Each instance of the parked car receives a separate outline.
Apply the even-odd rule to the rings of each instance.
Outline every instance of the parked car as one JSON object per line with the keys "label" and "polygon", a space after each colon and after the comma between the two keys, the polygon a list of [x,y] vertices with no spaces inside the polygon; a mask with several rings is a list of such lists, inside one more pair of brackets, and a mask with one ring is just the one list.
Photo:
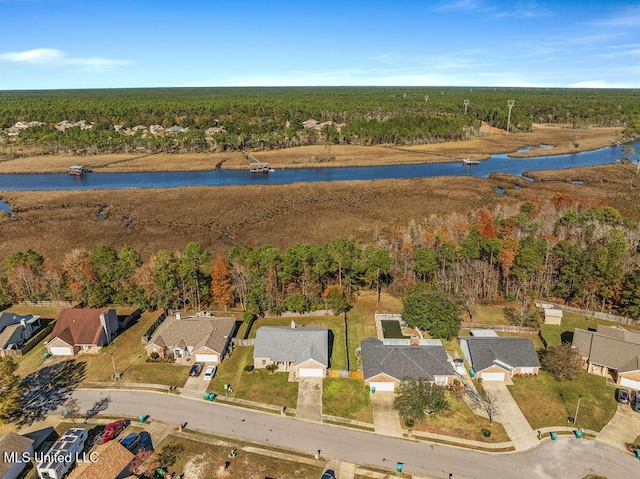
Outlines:
{"label": "parked car", "polygon": [[630,400],[631,400],[631,396],[629,391],[625,389],[618,389],[617,394],[617,399],[619,403],[624,404],[629,404]]}
{"label": "parked car", "polygon": [[106,443],[111,440],[116,438],[125,428],[129,426],[130,422],[129,420],[120,420],[107,424],[103,432],[94,439],[94,444],[102,444]]}
{"label": "parked car", "polygon": [[124,438],[125,439],[120,440],[120,443],[127,449],[131,451],[132,450],[137,446],[140,441],[140,435],[136,433],[131,433]]}
{"label": "parked car", "polygon": [[196,377],[200,375],[205,364],[201,362],[197,362],[192,365],[192,366],[189,373],[189,376]]}
{"label": "parked car", "polygon": [[333,471],[334,470],[328,469],[322,474],[321,479],[336,479],[335,472]]}
{"label": "parked car", "polygon": [[205,371],[203,378],[205,380],[211,380],[214,378],[217,371],[217,367],[215,366],[208,366],[206,370]]}

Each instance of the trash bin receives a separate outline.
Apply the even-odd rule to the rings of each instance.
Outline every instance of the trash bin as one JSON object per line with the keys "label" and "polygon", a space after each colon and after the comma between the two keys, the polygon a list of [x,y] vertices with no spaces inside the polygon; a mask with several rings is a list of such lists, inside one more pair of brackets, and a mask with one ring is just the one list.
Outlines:
{"label": "trash bin", "polygon": [[558,436],[556,432],[551,432],[550,434],[551,440],[555,441],[556,440]]}
{"label": "trash bin", "polygon": [[50,353],[46,352],[43,354],[44,359],[48,359],[50,355],[48,354]]}
{"label": "trash bin", "polygon": [[475,377],[476,373],[474,369],[470,369],[469,372],[470,377],[473,378]]}
{"label": "trash bin", "polygon": [[636,458],[639,459],[640,459],[640,449],[636,449],[635,454]]}
{"label": "trash bin", "polygon": [[371,388],[371,392],[374,393],[376,392],[376,387],[372,386]]}
{"label": "trash bin", "polygon": [[401,462],[397,462],[396,466],[397,470],[397,472],[402,472],[403,470],[403,463]]}
{"label": "trash bin", "polygon": [[582,432],[581,430],[574,430],[575,437],[579,439],[580,438],[581,438],[583,433]]}
{"label": "trash bin", "polygon": [[140,423],[144,423],[146,420],[147,416],[146,415],[143,415],[139,416],[139,421]]}
{"label": "trash bin", "polygon": [[63,411],[63,416],[66,418],[70,417],[69,416],[69,410],[65,408]]}

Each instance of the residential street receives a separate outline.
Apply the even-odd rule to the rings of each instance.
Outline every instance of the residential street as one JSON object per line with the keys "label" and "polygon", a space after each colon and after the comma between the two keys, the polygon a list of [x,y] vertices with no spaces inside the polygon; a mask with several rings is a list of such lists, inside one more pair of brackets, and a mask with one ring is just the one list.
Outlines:
{"label": "residential street", "polygon": [[538,447],[525,453],[492,454],[380,435],[360,430],[315,423],[278,415],[161,393],[138,391],[117,391],[77,390],[72,394],[79,400],[82,412],[88,409],[97,401],[110,396],[110,401],[105,413],[112,415],[136,416],[149,415],[151,422],[155,419],[175,424],[187,422],[187,427],[232,438],[244,439],[267,445],[313,454],[320,450],[322,457],[395,470],[396,462],[403,462],[405,472],[426,476],[447,478],[451,472],[456,479],[512,479],[517,470],[517,477],[536,479],[549,478],[578,479],[590,474],[601,474],[611,478],[636,476],[639,464],[636,459],[612,446],[596,441],[562,437],[555,441],[545,441]]}

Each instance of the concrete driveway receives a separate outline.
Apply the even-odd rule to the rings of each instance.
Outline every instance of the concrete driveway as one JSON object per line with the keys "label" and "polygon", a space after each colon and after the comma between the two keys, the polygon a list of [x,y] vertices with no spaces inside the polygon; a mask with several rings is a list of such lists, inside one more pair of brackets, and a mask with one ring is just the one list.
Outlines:
{"label": "concrete driveway", "polygon": [[403,437],[403,433],[399,418],[398,411],[394,409],[393,404],[396,393],[390,392],[376,392],[370,394],[370,400],[372,409],[375,432],[381,434],[398,437]]}
{"label": "concrete driveway", "polygon": [[499,412],[495,419],[502,424],[514,445],[517,451],[527,450],[538,445],[537,435],[533,430],[510,393],[505,383],[501,381],[483,381],[482,384],[486,392],[498,398],[501,404]]}
{"label": "concrete driveway", "polygon": [[628,452],[628,444],[633,443],[637,436],[640,435],[640,413],[634,412],[629,405],[618,404],[616,412],[613,417],[597,436],[597,440],[607,443],[622,449]]}
{"label": "concrete driveway", "polygon": [[184,385],[180,394],[186,396],[194,398],[203,398],[204,394],[209,386],[210,382],[203,379],[204,370],[206,370],[206,364],[203,368],[203,372],[198,376],[194,377],[189,376],[187,380]]}
{"label": "concrete driveway", "polygon": [[322,418],[322,402],[323,378],[300,378],[298,385],[298,395],[296,407],[296,417],[321,422]]}

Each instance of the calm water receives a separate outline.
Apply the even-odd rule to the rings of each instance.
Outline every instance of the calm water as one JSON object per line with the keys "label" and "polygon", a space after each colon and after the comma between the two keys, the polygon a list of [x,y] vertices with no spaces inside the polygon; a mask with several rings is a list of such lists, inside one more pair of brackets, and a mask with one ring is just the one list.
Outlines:
{"label": "calm water", "polygon": [[[477,165],[465,166],[459,162],[451,163],[337,168],[280,169],[268,174],[252,174],[245,170],[223,170],[192,172],[101,173],[90,173],[82,177],[77,177],[66,174],[0,174],[0,191],[31,190],[103,189],[140,188],[165,188],[200,185],[209,186],[271,184],[289,184],[299,182],[316,182],[413,178],[469,175],[479,177],[487,177],[493,173],[503,172],[519,176],[528,171],[549,170],[613,163],[622,158],[621,145],[588,152],[546,157],[535,157],[523,159],[509,158],[504,154],[495,155]],[[640,147],[640,142],[636,142],[633,147]]]}

